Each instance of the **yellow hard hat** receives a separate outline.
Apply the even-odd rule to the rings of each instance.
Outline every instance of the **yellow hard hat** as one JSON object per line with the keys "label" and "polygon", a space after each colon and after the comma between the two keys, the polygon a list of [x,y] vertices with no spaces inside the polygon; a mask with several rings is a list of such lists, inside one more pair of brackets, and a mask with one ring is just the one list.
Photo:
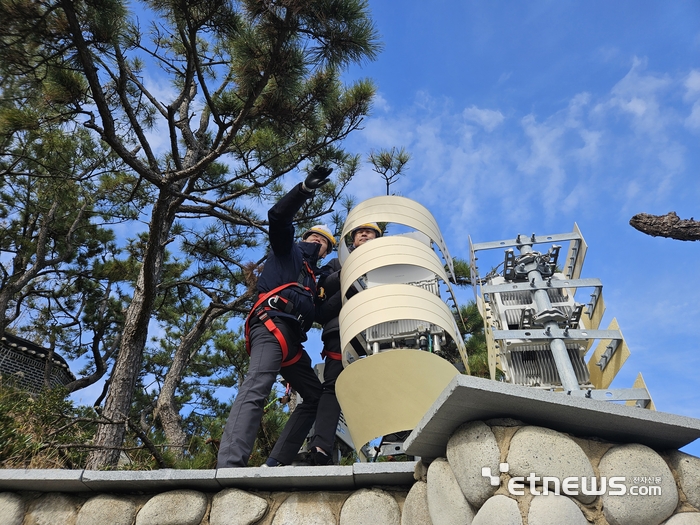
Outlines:
{"label": "yellow hard hat", "polygon": [[322,236],[328,240],[330,244],[330,250],[334,248],[336,244],[336,240],[331,231],[329,227],[324,224],[319,224],[312,227],[305,232],[302,236],[302,240],[304,240],[313,233],[315,233]]}
{"label": "yellow hard hat", "polygon": [[376,237],[381,237],[383,232],[380,228],[377,223],[368,223],[362,224],[352,229],[350,233],[352,240],[356,232],[361,229],[370,229],[376,231]]}

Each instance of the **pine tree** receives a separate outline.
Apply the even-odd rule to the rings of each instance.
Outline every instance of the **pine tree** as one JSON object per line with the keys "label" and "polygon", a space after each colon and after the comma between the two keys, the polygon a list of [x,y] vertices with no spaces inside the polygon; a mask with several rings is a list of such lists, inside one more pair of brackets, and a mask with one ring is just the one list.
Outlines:
{"label": "pine tree", "polygon": [[[2,1],[3,37],[2,58],[18,72],[36,74],[22,64],[50,64],[52,78],[72,115],[124,165],[127,175],[118,190],[148,194],[148,205],[139,210],[139,219],[146,223],[137,276],[124,318],[102,416],[113,423],[99,425],[94,443],[103,448],[91,454],[88,469],[116,465],[143,359],[143,354],[158,298],[167,289],[196,288],[207,305],[201,319],[180,343],[188,355],[194,348],[187,341],[197,342],[218,316],[244,310],[246,249],[255,247],[266,225],[257,213],[282,193],[281,177],[299,167],[320,162],[335,166],[337,183],[326,187],[304,212],[318,216],[329,211],[352,174],[353,156],[340,149],[342,140],[360,125],[369,108],[374,87],[365,79],[345,87],[339,78],[345,67],[374,57],[380,48],[364,0],[199,1],[151,0],[138,4],[139,19],[129,13],[123,0],[59,0],[40,2]],[[204,262],[177,283],[165,281],[166,249]],[[163,79],[169,88],[158,87]]]}

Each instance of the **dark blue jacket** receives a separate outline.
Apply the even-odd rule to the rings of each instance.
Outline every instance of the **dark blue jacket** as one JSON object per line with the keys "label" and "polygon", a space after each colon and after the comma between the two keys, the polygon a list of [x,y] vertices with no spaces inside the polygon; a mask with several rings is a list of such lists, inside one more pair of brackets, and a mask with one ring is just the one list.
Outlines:
{"label": "dark blue jacket", "polygon": [[[342,297],[340,291],[340,282],[341,266],[338,259],[334,258],[317,271],[319,275],[318,286],[320,291],[323,287],[323,298],[320,298],[317,302],[315,321],[322,325],[323,329],[322,334],[322,340],[326,341],[333,337],[339,338],[339,322],[338,318],[342,305]],[[358,293],[355,287],[351,286],[346,294],[347,299]]]}
{"label": "dark blue jacket", "polygon": [[[295,215],[307,199],[311,198],[313,194],[303,190],[301,184],[298,184],[268,211],[269,226],[269,237],[271,248],[257,284],[257,291],[262,294],[287,283],[296,283],[302,276],[302,283],[308,290],[295,286],[284,289],[279,295],[290,301],[294,306],[297,314],[301,315],[299,326],[302,334],[309,330],[314,320],[315,300],[316,291],[315,276],[305,270],[304,259],[314,272],[317,267],[320,244],[294,241],[295,230],[292,222]],[[295,319],[294,315],[271,309],[268,313],[271,317],[280,316]]]}
{"label": "dark blue jacket", "polygon": [[323,288],[323,295],[317,302],[315,321],[322,325],[323,329],[322,334],[322,340],[326,340],[330,336],[339,337],[339,325],[338,318],[342,305],[342,298],[340,292],[340,264],[338,259],[335,258],[318,270],[319,278],[318,282],[319,292]]}

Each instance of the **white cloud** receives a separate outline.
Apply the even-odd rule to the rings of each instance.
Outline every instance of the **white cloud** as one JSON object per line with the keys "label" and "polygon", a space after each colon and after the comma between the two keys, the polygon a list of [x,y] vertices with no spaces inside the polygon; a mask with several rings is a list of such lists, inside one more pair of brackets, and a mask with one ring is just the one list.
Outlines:
{"label": "white cloud", "polygon": [[636,201],[643,192],[643,188],[640,186],[639,182],[635,180],[632,180],[627,183],[625,189],[624,187],[625,199],[627,202]]}
{"label": "white cloud", "polygon": [[694,99],[700,96],[700,71],[695,69],[690,71],[683,83],[686,89],[685,97],[689,99]]}
{"label": "white cloud", "polygon": [[480,109],[473,105],[463,111],[464,118],[468,121],[475,122],[484,128],[486,131],[491,132],[502,123],[505,119],[504,115],[499,110]]}
{"label": "white cloud", "polygon": [[367,143],[369,147],[367,149],[375,149],[396,147],[400,147],[405,144],[412,142],[414,135],[413,123],[410,119],[399,116],[383,116],[374,118],[370,117],[365,120],[362,136],[363,141]]}
{"label": "white cloud", "polygon": [[374,96],[372,100],[372,109],[378,112],[384,113],[388,113],[392,108],[386,99],[382,94],[377,92]]}
{"label": "white cloud", "polygon": [[[405,147],[412,157],[406,173],[392,189],[423,204],[441,216],[439,222],[452,231],[499,228],[509,231],[534,223],[555,229],[583,216],[610,216],[627,224],[629,213],[661,206],[673,199],[688,162],[687,137],[677,136],[684,131],[677,107],[678,98],[697,83],[694,74],[673,80],[666,75],[647,71],[645,60],[635,59],[631,69],[606,93],[579,92],[572,95],[559,110],[543,115],[530,114],[517,116],[513,108],[483,108],[469,103],[460,111],[455,111],[452,101],[422,92],[417,94],[413,106],[398,114],[394,111],[367,120],[362,134],[362,151],[379,148]],[[350,192],[360,197],[382,194],[384,189],[378,176],[368,169],[359,174]],[[456,253],[467,244],[464,235],[456,237]]]}
{"label": "white cloud", "polygon": [[695,102],[692,106],[690,115],[685,119],[684,123],[689,129],[693,129],[695,130],[700,129],[700,100],[699,102]]}
{"label": "white cloud", "polygon": [[530,140],[530,156],[518,166],[526,173],[533,174],[542,168],[548,169],[557,172],[560,168],[559,156],[557,150],[560,148],[558,144],[564,135],[565,129],[559,124],[555,122],[545,123],[538,123],[534,115],[530,114],[521,119],[521,123],[525,136]]}
{"label": "white cloud", "polygon": [[633,130],[655,136],[659,136],[670,123],[669,115],[662,110],[660,98],[672,87],[672,82],[666,75],[660,76],[645,73],[647,62],[635,57],[631,68],[627,75],[612,88],[610,97],[604,105],[609,109],[617,110],[631,118]]}
{"label": "white cloud", "polygon": [[536,200],[540,201],[545,215],[551,218],[559,212],[561,206],[565,183],[567,176],[564,154],[564,142],[566,127],[556,115],[542,123],[537,122],[535,115],[529,114],[520,121],[526,138],[529,142],[529,155],[518,164],[519,170],[528,175],[527,179],[523,180],[522,189],[526,184]]}
{"label": "white cloud", "polygon": [[686,89],[683,99],[692,104],[690,115],[685,119],[684,123],[687,128],[696,130],[700,128],[700,71],[695,69],[690,71],[683,84]]}
{"label": "white cloud", "polygon": [[603,132],[598,130],[580,129],[578,132],[580,137],[583,142],[583,146],[572,151],[572,156],[583,163],[592,163],[599,159],[601,146],[603,139]]}
{"label": "white cloud", "polygon": [[512,71],[507,71],[509,72],[505,72],[500,75],[497,81],[497,85],[498,85],[502,84],[508,81],[512,75]]}
{"label": "white cloud", "polygon": [[569,127],[576,127],[580,126],[580,119],[585,116],[586,109],[590,104],[592,97],[590,93],[586,92],[582,92],[573,96],[567,107],[566,114],[566,122]]}

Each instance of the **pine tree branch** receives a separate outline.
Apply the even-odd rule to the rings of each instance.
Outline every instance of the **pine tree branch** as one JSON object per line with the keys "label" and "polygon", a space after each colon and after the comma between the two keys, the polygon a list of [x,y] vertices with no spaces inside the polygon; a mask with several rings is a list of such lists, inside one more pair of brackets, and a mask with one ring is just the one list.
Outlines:
{"label": "pine tree branch", "polygon": [[643,233],[653,236],[665,237],[683,241],[696,241],[700,240],[700,221],[695,221],[691,216],[691,219],[680,219],[676,213],[673,211],[665,215],[660,216],[643,213],[638,214],[632,217],[629,222],[631,226]]}

